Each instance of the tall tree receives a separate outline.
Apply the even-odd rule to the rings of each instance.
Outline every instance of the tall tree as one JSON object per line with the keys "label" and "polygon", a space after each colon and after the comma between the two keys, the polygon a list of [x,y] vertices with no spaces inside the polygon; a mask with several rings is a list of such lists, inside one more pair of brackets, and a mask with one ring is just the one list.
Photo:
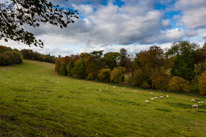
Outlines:
{"label": "tall tree", "polygon": [[[173,65],[171,69],[171,74],[174,76],[178,76],[184,78],[185,80],[192,81],[195,76],[195,63],[196,61],[194,57],[195,53],[197,50],[199,46],[199,45],[185,41],[181,41],[183,42],[179,42],[174,44],[173,45],[167,52],[166,55],[172,57],[173,57],[174,63],[173,61]],[[197,51],[196,55],[198,53]]]}
{"label": "tall tree", "polygon": [[40,23],[47,23],[58,26],[61,28],[65,28],[70,23],[74,23],[73,17],[74,18],[78,18],[77,14],[78,14],[76,10],[71,10],[73,9],[59,7],[58,5],[54,5],[54,4],[46,0],[5,0],[2,2],[0,2],[0,40],[3,39],[7,42],[9,38],[10,39],[15,41],[22,42],[28,45],[34,44],[36,46],[43,47],[43,43],[41,40],[37,40],[32,33],[25,30],[24,28],[25,26],[38,27],[40,26]]}

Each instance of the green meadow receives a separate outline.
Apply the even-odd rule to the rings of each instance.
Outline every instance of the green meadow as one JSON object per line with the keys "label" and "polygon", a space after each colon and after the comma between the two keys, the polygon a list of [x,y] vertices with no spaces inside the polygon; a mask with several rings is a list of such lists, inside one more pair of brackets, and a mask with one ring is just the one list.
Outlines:
{"label": "green meadow", "polygon": [[[159,136],[169,137],[189,136],[206,137],[206,97],[193,94],[186,94],[170,93],[161,91],[145,90],[131,87],[127,87],[109,84],[83,80],[60,76],[54,72],[54,64],[45,63],[41,62],[24,60],[23,64],[3,67],[0,67],[0,136],[59,136],[123,136]],[[193,103],[199,105],[199,108],[192,108]],[[203,105],[198,103],[198,101],[204,101]],[[158,97],[156,100],[150,100],[154,97]],[[191,99],[196,99],[196,102],[191,102]],[[149,104],[144,101],[149,99]],[[167,99],[166,95],[170,96]]]}

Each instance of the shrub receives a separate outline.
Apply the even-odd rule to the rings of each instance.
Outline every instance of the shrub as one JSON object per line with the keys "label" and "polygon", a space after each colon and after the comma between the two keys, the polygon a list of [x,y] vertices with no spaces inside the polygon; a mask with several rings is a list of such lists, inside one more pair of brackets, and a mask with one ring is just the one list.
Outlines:
{"label": "shrub", "polygon": [[201,76],[199,82],[199,90],[201,95],[206,95],[206,70]]}
{"label": "shrub", "polygon": [[20,52],[13,50],[8,50],[0,54],[0,65],[7,65],[18,64],[22,63],[22,56]]}
{"label": "shrub", "polygon": [[178,92],[189,92],[189,82],[180,77],[175,76],[173,77],[172,78],[169,83],[168,88],[169,91]]}
{"label": "shrub", "polygon": [[66,76],[67,74],[66,64],[65,63],[61,63],[60,71],[60,75]]}
{"label": "shrub", "polygon": [[121,67],[116,67],[118,68],[114,68],[111,73],[110,80],[112,82],[116,83],[120,83],[124,81],[124,74],[126,70],[125,68]]}
{"label": "shrub", "polygon": [[107,68],[108,69],[102,69],[100,73],[98,75],[98,79],[103,82],[109,82],[110,81],[111,69]]}

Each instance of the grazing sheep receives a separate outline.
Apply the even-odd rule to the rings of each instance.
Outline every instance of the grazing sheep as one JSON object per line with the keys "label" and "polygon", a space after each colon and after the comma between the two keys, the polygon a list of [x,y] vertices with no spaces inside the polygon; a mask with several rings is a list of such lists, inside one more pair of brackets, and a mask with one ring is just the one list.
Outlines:
{"label": "grazing sheep", "polygon": [[154,97],[156,99],[159,97]]}
{"label": "grazing sheep", "polygon": [[156,98],[151,98],[149,99],[154,100]]}
{"label": "grazing sheep", "polygon": [[149,92],[152,94],[153,94],[153,92]]}
{"label": "grazing sheep", "polygon": [[167,99],[169,96],[170,95],[166,95]]}
{"label": "grazing sheep", "polygon": [[101,92],[102,90],[103,89],[98,90]]}
{"label": "grazing sheep", "polygon": [[163,96],[160,96],[160,98],[163,98]]}
{"label": "grazing sheep", "polygon": [[147,100],[144,101],[147,103],[149,103],[149,101]]}
{"label": "grazing sheep", "polygon": [[190,100],[193,102],[195,102],[195,99]]}
{"label": "grazing sheep", "polygon": [[193,104],[192,107],[193,108],[198,108],[198,105],[197,104]]}
{"label": "grazing sheep", "polygon": [[200,104],[205,103],[202,101],[197,102]]}

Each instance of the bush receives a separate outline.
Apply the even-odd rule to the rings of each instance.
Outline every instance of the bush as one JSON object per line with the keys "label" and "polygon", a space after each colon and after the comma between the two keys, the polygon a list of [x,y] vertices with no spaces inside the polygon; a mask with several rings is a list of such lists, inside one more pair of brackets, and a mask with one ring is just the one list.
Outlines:
{"label": "bush", "polygon": [[201,76],[199,82],[199,90],[201,95],[206,95],[206,70]]}
{"label": "bush", "polygon": [[67,71],[66,64],[65,63],[61,63],[60,71],[60,75],[66,76],[67,75]]}
{"label": "bush", "polygon": [[169,83],[168,88],[169,91],[178,92],[189,92],[189,82],[180,77],[175,76],[173,77],[172,78]]}
{"label": "bush", "polygon": [[22,63],[22,56],[20,52],[13,50],[8,50],[0,54],[0,65],[7,65],[18,64]]}
{"label": "bush", "polygon": [[100,73],[98,75],[98,79],[103,82],[109,82],[110,81],[111,69],[107,68],[108,69],[102,69]]}
{"label": "bush", "polygon": [[116,83],[120,83],[124,81],[124,74],[126,70],[125,68],[121,67],[116,67],[118,68],[114,68],[111,73],[110,80],[112,82]]}

